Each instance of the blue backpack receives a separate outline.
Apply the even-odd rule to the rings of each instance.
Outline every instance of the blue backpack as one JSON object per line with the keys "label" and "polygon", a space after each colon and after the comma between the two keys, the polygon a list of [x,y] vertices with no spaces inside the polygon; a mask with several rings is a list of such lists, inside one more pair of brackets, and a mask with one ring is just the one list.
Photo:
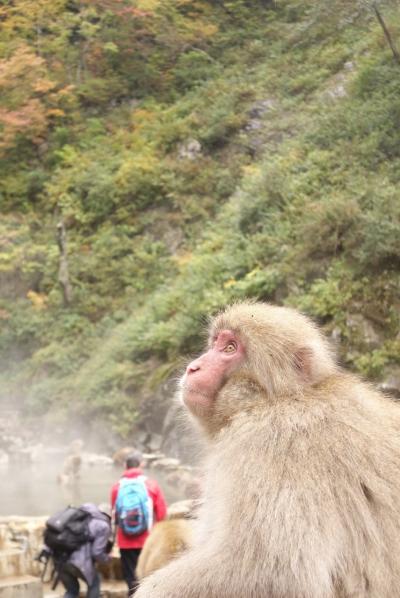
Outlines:
{"label": "blue backpack", "polygon": [[139,476],[135,478],[130,478],[122,477],[119,483],[119,488],[115,505],[116,513],[116,521],[123,533],[129,536],[136,536],[150,530],[152,526],[153,514],[153,507],[152,500],[148,493],[145,483],[145,476]]}

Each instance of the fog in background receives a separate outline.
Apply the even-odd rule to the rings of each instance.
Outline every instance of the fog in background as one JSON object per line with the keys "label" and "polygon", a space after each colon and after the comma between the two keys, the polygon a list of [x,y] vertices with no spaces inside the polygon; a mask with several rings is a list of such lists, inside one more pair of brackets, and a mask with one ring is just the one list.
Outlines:
{"label": "fog in background", "polygon": [[[69,504],[77,506],[85,502],[99,503],[109,501],[111,487],[123,473],[123,465],[113,465],[110,460],[114,452],[125,445],[133,445],[132,441],[123,443],[111,435],[105,426],[99,427],[97,433],[80,423],[69,425],[67,429],[62,426],[44,426],[39,430],[39,422],[22,422],[19,414],[15,411],[2,409],[0,413],[0,472],[2,490],[0,500],[0,516],[41,516],[48,515],[62,509]],[[57,479],[63,471],[63,466],[66,458],[71,452],[71,447],[78,438],[83,446],[79,452],[82,457],[82,463],[78,477],[61,484]],[[183,498],[182,491],[166,483],[164,473],[156,469],[144,472],[159,482],[169,504]]]}
{"label": "fog in background", "polygon": [[2,496],[0,502],[0,515],[48,515],[57,510],[61,510],[65,506],[69,504],[78,505],[84,502],[100,503],[109,500],[111,486],[118,478],[122,470],[115,467],[91,466],[82,466],[80,478],[69,485],[63,485],[57,482],[57,476],[60,471],[60,463],[53,460],[47,460],[44,462],[21,465],[8,464],[0,466],[0,474],[3,481],[2,488]]}
{"label": "fog in background", "polygon": [[[70,504],[77,506],[84,502],[92,502],[97,503],[109,501],[111,486],[118,480],[124,469],[113,466],[87,465],[82,466],[80,479],[66,486],[57,483],[56,478],[59,471],[59,463],[49,460],[44,463],[40,463],[22,466],[6,465],[0,466],[0,474],[2,482],[2,494],[0,502],[0,516],[37,516],[48,515],[61,509]],[[169,504],[183,498],[177,489],[171,489],[170,485],[165,483],[164,475],[157,470],[145,472],[160,483]]]}

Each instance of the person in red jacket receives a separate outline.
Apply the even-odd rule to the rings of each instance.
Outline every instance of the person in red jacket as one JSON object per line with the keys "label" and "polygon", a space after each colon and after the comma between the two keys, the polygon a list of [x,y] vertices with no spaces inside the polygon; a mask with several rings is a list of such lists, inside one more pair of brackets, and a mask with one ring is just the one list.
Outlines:
{"label": "person in red jacket", "polygon": [[[127,456],[126,463],[126,469],[118,482],[114,484],[111,490],[111,504],[114,511],[121,480],[132,479],[140,477],[144,477],[144,481],[147,491],[152,503],[153,517],[154,523],[165,518],[167,510],[164,496],[161,489],[155,480],[149,479],[143,475],[143,456],[138,450]],[[117,523],[117,544],[119,548],[121,557],[122,574],[128,586],[128,596],[133,596],[138,586],[138,581],[136,575],[136,567],[139,556],[145,541],[149,534],[148,530],[138,535],[126,535]]]}

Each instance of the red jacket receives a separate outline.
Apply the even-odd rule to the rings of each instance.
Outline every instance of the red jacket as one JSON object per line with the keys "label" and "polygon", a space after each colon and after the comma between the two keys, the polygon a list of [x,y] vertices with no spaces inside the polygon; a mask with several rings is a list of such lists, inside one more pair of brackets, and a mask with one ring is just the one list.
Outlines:
{"label": "red jacket", "polygon": [[[159,521],[165,518],[167,510],[165,500],[162,492],[156,481],[146,478],[145,483],[150,496],[152,498],[153,504],[154,522]],[[144,532],[143,534],[136,536],[128,536],[124,534],[122,530],[118,527],[117,536],[117,543],[120,548],[142,548],[149,532]],[[144,474],[140,468],[132,468],[126,470],[121,477],[134,478]],[[114,508],[119,488],[119,481],[111,488],[111,503],[113,510]]]}

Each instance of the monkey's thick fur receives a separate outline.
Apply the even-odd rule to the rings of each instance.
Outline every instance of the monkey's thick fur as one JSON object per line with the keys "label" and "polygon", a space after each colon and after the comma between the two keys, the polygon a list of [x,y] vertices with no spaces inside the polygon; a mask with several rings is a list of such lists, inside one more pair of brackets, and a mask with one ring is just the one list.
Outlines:
{"label": "monkey's thick fur", "polygon": [[[210,409],[191,409],[208,438],[209,448],[204,504],[199,515],[199,528],[192,547],[185,554],[145,580],[134,598],[400,598],[400,408],[356,376],[345,372],[337,365],[323,336],[310,320],[294,310],[257,303],[235,304],[215,318],[211,325],[210,342],[223,330],[231,330],[245,347],[244,362],[222,382]],[[181,392],[185,399],[185,376]]]}
{"label": "monkey's thick fur", "polygon": [[136,573],[138,579],[142,579],[164,566],[190,546],[192,542],[193,524],[194,523],[182,518],[168,519],[157,523],[153,528],[144,545],[139,558]]}

